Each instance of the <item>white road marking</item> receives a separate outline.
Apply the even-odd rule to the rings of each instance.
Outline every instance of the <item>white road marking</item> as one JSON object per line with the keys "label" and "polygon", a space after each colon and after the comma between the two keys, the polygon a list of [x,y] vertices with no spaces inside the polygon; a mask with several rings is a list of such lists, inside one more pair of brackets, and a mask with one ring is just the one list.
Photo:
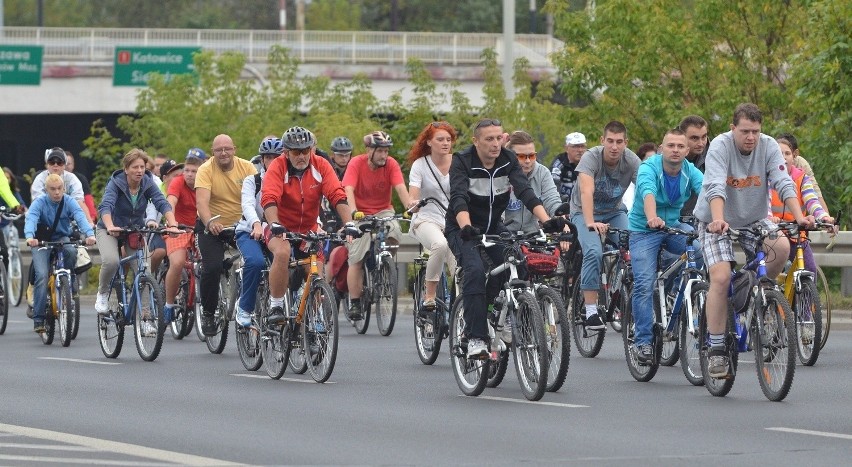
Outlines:
{"label": "white road marking", "polygon": [[75,451],[97,451],[91,447],[68,445],[53,445],[34,443],[29,444],[23,443],[0,443],[0,448],[16,448],[27,449],[50,450]]}
{"label": "white road marking", "polygon": [[[477,399],[482,399],[499,401],[517,403],[550,406],[568,408],[589,408],[589,406],[545,401],[533,401],[509,398],[490,396],[478,396]],[[459,397],[469,397],[460,393]]]}
{"label": "white road marking", "polygon": [[[265,379],[272,380],[267,376],[257,374],[230,374],[230,376],[243,377],[248,378],[261,379]],[[301,383],[310,383],[317,384],[314,380],[291,378],[282,377],[280,380]],[[327,381],[321,384],[336,384],[336,382],[332,381]]]}
{"label": "white road marking", "polygon": [[769,427],[765,429],[767,430],[785,432],[799,434],[818,436],[851,440],[852,440],[852,435],[848,434],[837,433],[817,431],[800,429],[789,428],[785,427]]}
{"label": "white road marking", "polygon": [[96,364],[101,365],[121,365],[121,362],[97,361],[81,359],[70,358],[52,357],[37,357],[40,359],[49,360],[64,361],[80,363]]}
{"label": "white road marking", "polygon": [[[0,431],[11,433],[18,435],[87,447],[96,450],[150,459],[174,464],[195,465],[242,465],[237,463],[211,458],[147,447],[128,443],[124,441],[118,442],[78,435],[41,429],[0,423]],[[32,459],[25,456],[17,456],[0,455],[0,459],[11,460],[27,460]],[[80,463],[116,464],[115,460],[107,462],[88,459]],[[63,457],[51,462],[69,463],[73,460]],[[49,458],[39,458],[35,462],[46,461]]]}
{"label": "white road marking", "polygon": [[134,462],[123,460],[120,463],[115,460],[87,459],[73,459],[65,457],[31,456],[11,455],[0,455],[0,460],[5,460],[27,462],[32,462],[42,464],[50,463],[67,464],[80,464],[103,465],[143,466],[162,465],[175,465],[173,464],[154,464],[150,462]]}

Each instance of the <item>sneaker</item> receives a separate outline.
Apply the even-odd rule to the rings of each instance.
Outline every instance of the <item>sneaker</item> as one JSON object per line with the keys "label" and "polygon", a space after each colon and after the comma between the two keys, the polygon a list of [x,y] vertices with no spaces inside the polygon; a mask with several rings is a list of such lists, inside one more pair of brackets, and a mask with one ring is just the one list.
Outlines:
{"label": "sneaker", "polygon": [[34,332],[35,332],[40,334],[45,332],[45,328],[44,323],[43,321],[34,321]]}
{"label": "sneaker", "polygon": [[428,300],[424,300],[421,305],[419,309],[418,313],[421,318],[426,318],[430,317],[430,313],[434,312],[436,308],[436,303],[435,299],[430,299]]}
{"label": "sneaker", "polygon": [[98,292],[96,296],[95,305],[95,309],[96,313],[100,315],[104,315],[108,313],[108,295]]}
{"label": "sneaker", "polygon": [[242,309],[237,305],[235,317],[235,320],[238,325],[242,327],[249,327],[251,324],[251,313]]}
{"label": "sneaker", "polygon": [[271,325],[278,325],[283,323],[286,319],[283,309],[283,307],[279,306],[275,306],[270,308],[270,312],[267,318],[267,323]]}
{"label": "sneaker", "polygon": [[598,314],[594,314],[584,319],[584,326],[586,330],[605,330],[605,325],[602,320]]}
{"label": "sneaker", "polygon": [[511,344],[512,340],[512,323],[511,316],[506,315],[505,323],[501,332],[501,338],[506,344]]}
{"label": "sneaker", "polygon": [[651,344],[642,344],[637,346],[636,350],[636,354],[637,360],[640,365],[646,365],[651,363],[653,358],[653,350]]}
{"label": "sneaker", "polygon": [[34,302],[34,285],[32,284],[28,284],[26,291],[26,301],[29,307],[32,307]]}
{"label": "sneaker", "polygon": [[174,318],[175,313],[174,312],[175,306],[173,305],[164,305],[163,312],[163,320],[166,325],[170,324],[171,322]]}
{"label": "sneaker", "polygon": [[211,313],[203,312],[201,318],[201,323],[202,333],[207,337],[211,337],[216,335],[217,331],[217,324],[215,320],[215,316]]}
{"label": "sneaker", "polygon": [[34,315],[33,309],[31,305],[28,305],[27,308],[26,312],[26,316],[30,319],[33,319]]}
{"label": "sneaker", "polygon": [[349,319],[353,321],[361,320],[362,318],[361,306],[360,301],[352,301],[349,310]]}
{"label": "sneaker", "polygon": [[157,334],[157,328],[151,321],[145,320],[141,322],[142,324],[141,334],[145,337],[155,337]]}
{"label": "sneaker", "polygon": [[712,347],[709,352],[708,359],[708,372],[710,377],[718,379],[724,378],[728,376],[728,357],[724,348],[725,347]]}
{"label": "sneaker", "polygon": [[467,351],[467,357],[470,359],[479,359],[488,358],[489,354],[488,347],[484,340],[475,338],[471,338],[468,342]]}

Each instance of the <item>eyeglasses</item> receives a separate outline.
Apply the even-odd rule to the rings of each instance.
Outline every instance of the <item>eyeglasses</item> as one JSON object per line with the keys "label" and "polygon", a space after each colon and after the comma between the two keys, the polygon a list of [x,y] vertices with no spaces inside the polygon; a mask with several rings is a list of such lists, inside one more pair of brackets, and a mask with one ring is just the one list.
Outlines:
{"label": "eyeglasses", "polygon": [[431,126],[434,128],[444,128],[452,126],[447,122],[445,121],[437,121],[435,122],[431,122]]}
{"label": "eyeglasses", "polygon": [[227,154],[234,153],[234,152],[236,148],[234,146],[230,147],[214,148],[212,151],[213,153],[218,155],[221,154]]}
{"label": "eyeglasses", "polygon": [[536,160],[537,155],[536,151],[531,153],[526,154],[518,153],[516,157],[520,160],[529,160],[533,161]]}
{"label": "eyeglasses", "polygon": [[47,162],[48,165],[63,166],[65,165],[65,162],[58,159],[52,159]]}
{"label": "eyeglasses", "polygon": [[332,153],[336,156],[343,157],[351,157],[352,153],[350,152],[334,152]]}
{"label": "eyeglasses", "polygon": [[306,155],[310,154],[311,150],[310,146],[309,148],[297,149],[289,149],[289,154],[292,156],[302,155]]}
{"label": "eyeglasses", "polygon": [[478,129],[487,127],[492,126],[502,126],[501,121],[496,119],[483,119],[478,122],[474,129]]}

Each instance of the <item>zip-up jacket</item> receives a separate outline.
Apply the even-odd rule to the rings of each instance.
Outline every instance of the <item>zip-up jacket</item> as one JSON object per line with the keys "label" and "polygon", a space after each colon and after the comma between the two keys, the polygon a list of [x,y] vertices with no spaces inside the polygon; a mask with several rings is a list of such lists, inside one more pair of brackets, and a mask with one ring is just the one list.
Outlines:
{"label": "zip-up jacket", "polygon": [[[69,237],[71,233],[71,220],[76,221],[79,229],[86,237],[94,236],[94,232],[80,207],[73,198],[66,194],[64,198],[63,210],[56,225],[56,229],[52,232],[51,241],[56,241],[63,237]],[[25,217],[24,235],[27,239],[35,237],[35,233],[39,224],[49,227],[53,225],[60,202],[54,201],[48,196],[42,196],[35,200],[32,204]]]}
{"label": "zip-up jacket", "polygon": [[101,202],[98,208],[99,216],[98,228],[105,228],[102,218],[104,214],[110,214],[114,225],[118,227],[141,226],[145,223],[148,202],[152,202],[155,209],[161,213],[170,212],[172,208],[154,180],[151,172],[147,170],[141,180],[135,207],[132,202],[126,175],[124,170],[116,170],[112,175],[107,185]]}
{"label": "zip-up jacket", "polygon": [[323,195],[329,200],[331,207],[346,202],[346,195],[341,183],[329,162],[316,154],[312,154],[308,168],[299,176],[291,175],[287,157],[278,157],[272,162],[263,178],[260,201],[264,210],[272,206],[277,206],[279,222],[290,231],[301,233],[316,230],[318,226],[317,221]]}
{"label": "zip-up jacket", "polygon": [[446,217],[446,231],[459,230],[456,218],[457,213],[467,211],[470,216],[471,224],[485,233],[492,234],[500,232],[502,227],[501,217],[509,203],[511,191],[531,211],[537,206],[542,205],[541,201],[535,194],[520,166],[513,151],[503,147],[491,170],[484,168],[475,147],[471,146],[453,155],[450,171],[450,204]]}
{"label": "zip-up jacket", "polygon": [[681,168],[679,181],[680,195],[678,199],[670,200],[665,187],[663,163],[663,157],[660,153],[650,157],[642,163],[638,169],[634,201],[628,215],[629,227],[631,231],[647,232],[652,230],[647,227],[648,220],[644,210],[644,197],[651,193],[655,198],[657,216],[663,219],[667,226],[677,225],[683,204],[692,196],[700,192],[703,180],[703,174],[690,161],[684,160]]}

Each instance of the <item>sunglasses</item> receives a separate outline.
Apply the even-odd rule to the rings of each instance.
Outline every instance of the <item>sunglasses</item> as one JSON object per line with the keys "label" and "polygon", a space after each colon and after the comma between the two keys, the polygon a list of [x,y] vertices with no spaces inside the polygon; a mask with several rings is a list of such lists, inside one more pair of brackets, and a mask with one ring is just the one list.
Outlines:
{"label": "sunglasses", "polygon": [[48,165],[62,166],[65,165],[65,162],[58,159],[52,159],[47,162]]}
{"label": "sunglasses", "polygon": [[351,157],[352,153],[350,152],[334,152],[332,153],[336,156],[343,157]]}
{"label": "sunglasses", "polygon": [[475,127],[475,129],[486,128],[484,127],[495,126],[502,126],[501,121],[496,119],[484,119],[479,121]]}
{"label": "sunglasses", "polygon": [[520,160],[532,160],[532,161],[536,160],[537,155],[536,151],[532,153],[525,154],[519,153],[517,154],[517,158]]}
{"label": "sunglasses", "polygon": [[311,153],[311,149],[309,146],[308,148],[300,149],[289,149],[289,152],[291,156],[302,155],[307,155]]}

